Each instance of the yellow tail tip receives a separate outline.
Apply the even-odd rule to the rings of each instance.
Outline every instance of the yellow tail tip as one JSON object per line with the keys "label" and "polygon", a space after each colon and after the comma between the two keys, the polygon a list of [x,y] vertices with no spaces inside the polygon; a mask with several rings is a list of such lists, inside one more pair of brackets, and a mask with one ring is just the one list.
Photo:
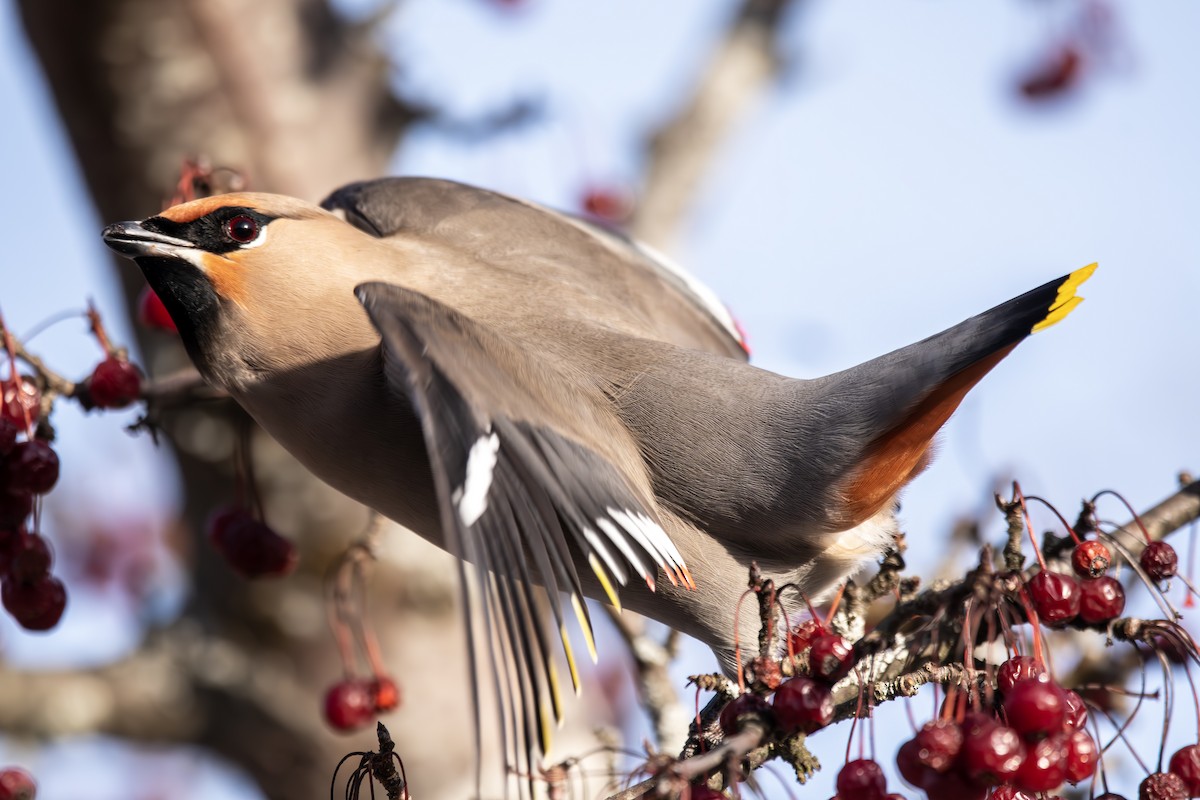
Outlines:
{"label": "yellow tail tip", "polygon": [[1055,299],[1049,308],[1046,316],[1031,329],[1031,333],[1035,333],[1058,323],[1083,301],[1082,297],[1076,294],[1077,289],[1090,278],[1099,265],[1094,262],[1069,274],[1059,287]]}

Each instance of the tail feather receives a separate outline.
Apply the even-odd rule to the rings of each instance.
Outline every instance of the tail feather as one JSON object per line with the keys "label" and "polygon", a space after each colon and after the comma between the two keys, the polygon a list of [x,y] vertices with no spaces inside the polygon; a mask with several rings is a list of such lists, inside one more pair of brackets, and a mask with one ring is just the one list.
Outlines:
{"label": "tail feather", "polygon": [[968,391],[1026,337],[1060,321],[1083,300],[1075,291],[1097,269],[1094,263],[969,319],[945,331],[831,377],[830,395],[857,397],[854,422],[859,428],[859,440],[868,442],[837,486],[845,518],[839,521],[854,526],[870,518],[928,464],[932,439],[960,403]]}

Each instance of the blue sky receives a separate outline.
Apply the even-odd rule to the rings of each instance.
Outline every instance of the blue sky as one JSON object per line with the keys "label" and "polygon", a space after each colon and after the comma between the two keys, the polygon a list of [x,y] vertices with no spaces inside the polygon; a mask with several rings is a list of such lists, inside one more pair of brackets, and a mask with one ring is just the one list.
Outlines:
{"label": "blue sky", "polygon": [[[996,476],[1011,477],[1073,512],[1079,498],[1112,486],[1143,508],[1172,490],[1176,469],[1200,469],[1196,314],[1200,297],[1200,52],[1195,47],[1200,5],[1184,0],[1112,3],[1121,45],[1068,100],[1035,109],[1014,99],[1014,75],[1051,46],[1081,3],[986,0],[971,3],[838,1],[805,3],[780,36],[786,76],[744,121],[711,170],[675,255],[723,296],[749,332],[758,365],[796,376],[824,375],[908,343],[1094,260],[1101,268],[1082,292],[1088,300],[1067,321],[1024,344],[975,390],[942,435],[940,457],[904,496],[913,568],[929,569],[954,518],[987,506]],[[728,2],[610,0],[602,5],[530,0],[515,14],[479,0],[411,0],[381,34],[403,64],[398,84],[464,117],[493,109],[516,97],[539,97],[548,112],[544,120],[480,146],[447,140],[432,130],[413,133],[395,158],[395,171],[459,178],[570,207],[587,184],[637,181],[644,133],[677,107],[725,18]],[[0,271],[0,307],[17,331],[93,296],[123,336],[99,227],[10,4],[0,10],[0,95],[8,112],[0,158],[0,211],[10,233]],[[66,409],[58,414],[64,457],[63,485],[49,501],[89,504],[117,516],[122,508],[169,516],[177,493],[147,439],[127,437],[120,418],[86,419]],[[0,627],[5,656],[40,663],[109,657],[132,643],[137,629],[111,618],[98,638],[94,616],[72,608],[60,632],[37,639]],[[97,355],[80,349],[82,327],[67,323],[40,335],[35,345],[69,374],[84,374]],[[833,732],[824,761],[836,764],[845,737]],[[696,649],[680,674],[711,668]],[[812,791],[830,795],[831,769]],[[49,785],[46,798],[79,796]],[[993,516],[988,532],[995,538],[1003,525]]]}

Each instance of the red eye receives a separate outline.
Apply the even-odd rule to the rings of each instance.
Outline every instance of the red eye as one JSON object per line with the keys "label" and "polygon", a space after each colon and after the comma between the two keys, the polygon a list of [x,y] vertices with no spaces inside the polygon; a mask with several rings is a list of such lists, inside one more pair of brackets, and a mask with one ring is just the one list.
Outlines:
{"label": "red eye", "polygon": [[227,221],[225,225],[225,231],[229,238],[238,243],[245,244],[252,242],[259,235],[259,223],[248,215],[238,215]]}

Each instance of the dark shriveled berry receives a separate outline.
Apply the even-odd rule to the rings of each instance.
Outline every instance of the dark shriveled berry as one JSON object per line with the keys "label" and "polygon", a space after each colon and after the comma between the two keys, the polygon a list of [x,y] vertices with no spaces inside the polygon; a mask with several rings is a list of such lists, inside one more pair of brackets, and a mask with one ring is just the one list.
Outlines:
{"label": "dark shriveled berry", "polygon": [[140,370],[127,360],[110,356],[96,366],[92,374],[87,380],[87,391],[93,406],[103,409],[120,409],[128,406],[138,399],[141,389],[142,376]]}
{"label": "dark shriveled berry", "polygon": [[848,762],[839,772],[836,779],[837,795],[842,800],[883,800],[886,794],[886,781],[883,771],[875,761],[870,759],[858,759]]}
{"label": "dark shriveled berry", "polygon": [[0,457],[7,456],[13,449],[16,443],[17,438],[21,428],[8,418],[0,416]]}
{"label": "dark shriveled berry", "polygon": [[697,782],[689,785],[685,791],[680,796],[682,800],[728,800],[727,796],[721,792],[712,789],[705,784]]}
{"label": "dark shriveled berry", "polygon": [[766,699],[756,694],[746,693],[732,700],[723,708],[719,717],[719,723],[724,735],[730,736],[742,730],[745,719],[753,717],[765,718],[768,722],[772,716],[771,707]]}
{"label": "dark shriveled berry", "polygon": [[1157,772],[1148,776],[1139,786],[1139,800],[1185,800],[1188,796],[1188,791],[1184,780],[1178,775],[1168,772]]}
{"label": "dark shriveled berry", "polygon": [[9,550],[4,577],[17,581],[28,583],[35,583],[48,575],[52,561],[52,555],[48,542],[37,533],[25,533],[17,538],[16,545]]}
{"label": "dark shriveled berry", "polygon": [[929,800],[984,800],[987,792],[987,787],[973,782],[965,776],[954,771],[944,773],[935,773],[925,790]]}
{"label": "dark shriveled berry", "polygon": [[775,694],[772,704],[777,724],[786,734],[798,731],[810,733],[828,725],[832,720],[834,712],[833,697],[829,687],[815,680],[802,676],[797,676],[781,684]]}
{"label": "dark shriveled berry", "polygon": [[1169,764],[1169,772],[1178,776],[1183,780],[1190,797],[1200,797],[1200,745],[1186,745],[1171,756]]}
{"label": "dark shriveled berry", "polygon": [[1086,578],[1097,578],[1104,574],[1108,569],[1111,563],[1111,554],[1107,546],[1096,540],[1086,540],[1077,545],[1072,552],[1072,568],[1077,575]]}
{"label": "dark shriveled berry", "polygon": [[1178,556],[1172,545],[1163,541],[1156,541],[1148,544],[1141,554],[1139,560],[1142,567],[1152,580],[1160,581],[1176,576],[1178,567]]}
{"label": "dark shriveled berry", "polygon": [[40,580],[30,583],[6,578],[0,586],[0,601],[17,622],[23,627],[32,631],[45,631],[54,627],[60,619],[66,604],[66,592],[61,581],[52,576],[46,576]]}
{"label": "dark shriveled berry", "polygon": [[270,577],[287,575],[295,568],[297,561],[295,546],[264,523],[256,519],[243,509],[231,508],[216,513],[209,522],[208,536],[214,547],[234,570],[246,578]]}
{"label": "dark shriveled berry", "polygon": [[0,488],[0,528],[13,528],[19,526],[33,510],[33,494],[23,490],[11,490],[4,488]]}
{"label": "dark shriveled berry", "polygon": [[44,494],[50,491],[56,483],[59,476],[59,460],[57,455],[47,442],[37,439],[32,439],[17,444],[6,460],[4,466],[5,483],[10,491],[26,491],[35,494]]}
{"label": "dark shriveled berry", "polygon": [[1077,581],[1069,575],[1042,570],[1029,581],[1030,595],[1041,622],[1051,626],[1065,624],[1078,615],[1080,603],[1080,589]]}
{"label": "dark shriveled berry", "polygon": [[1109,576],[1102,576],[1095,579],[1087,579],[1081,582],[1081,597],[1079,617],[1086,622],[1092,624],[1110,621],[1120,616],[1125,606],[1125,592],[1119,581]]}

